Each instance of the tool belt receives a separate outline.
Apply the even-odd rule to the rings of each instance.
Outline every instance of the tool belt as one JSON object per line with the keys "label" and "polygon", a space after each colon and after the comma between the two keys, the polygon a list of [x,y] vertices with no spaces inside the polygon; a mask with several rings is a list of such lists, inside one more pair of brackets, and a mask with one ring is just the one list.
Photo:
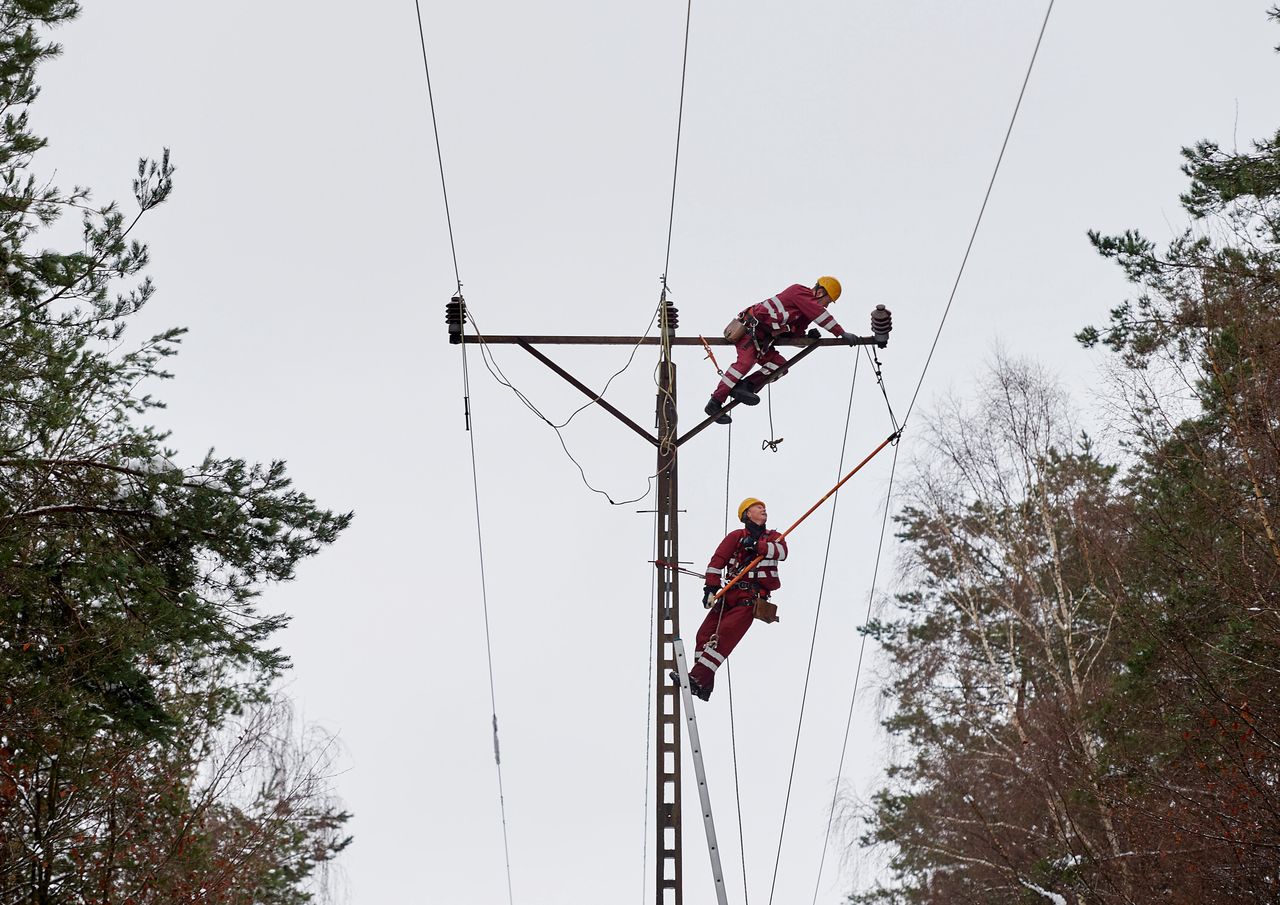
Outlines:
{"label": "tool belt", "polygon": [[778,622],[779,618],[777,614],[777,606],[771,602],[766,596],[760,596],[751,601],[753,609],[753,618],[768,623]]}
{"label": "tool belt", "polygon": [[723,333],[724,338],[729,342],[735,344],[745,337],[751,328],[741,318],[734,318],[725,327]]}
{"label": "tool belt", "polygon": [[[744,338],[750,335],[757,350],[763,351],[758,319],[749,313],[751,309],[745,309],[725,326],[723,333],[725,339],[730,342],[736,344]],[[765,347],[772,345],[772,336],[764,340]]]}
{"label": "tool belt", "polygon": [[767,592],[763,590],[758,582],[750,581],[740,581],[733,587],[754,592],[754,596],[742,600],[738,605],[751,607],[753,612],[753,618],[768,623],[778,622],[777,606],[770,601]]}

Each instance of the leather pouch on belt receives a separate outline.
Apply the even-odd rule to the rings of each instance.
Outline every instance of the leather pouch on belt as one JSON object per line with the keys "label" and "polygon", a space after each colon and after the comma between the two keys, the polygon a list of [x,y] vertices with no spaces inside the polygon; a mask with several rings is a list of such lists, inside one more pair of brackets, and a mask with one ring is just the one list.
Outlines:
{"label": "leather pouch on belt", "polygon": [[777,613],[777,606],[765,598],[761,597],[755,600],[753,604],[753,618],[767,623],[771,623],[779,621]]}
{"label": "leather pouch on belt", "polygon": [[739,319],[736,318],[730,321],[723,331],[724,338],[731,343],[736,343],[744,337],[747,333],[747,326]]}

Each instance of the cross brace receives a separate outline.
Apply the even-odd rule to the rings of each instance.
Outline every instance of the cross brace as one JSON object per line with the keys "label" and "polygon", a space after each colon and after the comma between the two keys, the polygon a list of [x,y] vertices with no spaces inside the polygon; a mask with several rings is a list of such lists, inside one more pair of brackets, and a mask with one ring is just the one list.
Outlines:
{"label": "cross brace", "polygon": [[[655,447],[657,452],[656,513],[657,518],[656,557],[666,562],[679,563],[678,448],[714,421],[709,416],[680,437],[676,431],[676,367],[669,354],[674,346],[702,346],[702,337],[675,337],[675,310],[668,300],[662,304],[659,336],[556,336],[512,335],[482,336],[464,334],[465,310],[460,295],[446,308],[450,342],[518,345]],[[655,769],[656,793],[655,891],[658,905],[683,905],[680,754],[682,729],[680,688],[669,679],[671,671],[687,677],[679,631],[679,586],[675,570],[659,569],[656,581],[657,644]],[[533,346],[550,344],[575,345],[661,346],[661,356],[657,377],[656,435],[649,432]],[[696,727],[688,701],[687,727],[694,747],[695,765],[719,902],[726,899]],[[783,373],[821,346],[847,345],[846,339],[798,337],[779,338],[773,345],[800,349],[778,373]],[[885,345],[886,335],[856,338],[853,345]],[[705,341],[712,346],[734,345],[719,336]],[[736,400],[723,407],[728,410],[739,404]]]}
{"label": "cross brace", "polygon": [[[625,425],[655,446],[659,446],[658,439],[627,416],[540,351],[534,348],[534,344],[579,344],[656,345],[661,341],[654,337],[586,337],[564,336],[510,336],[480,337],[466,334],[463,341],[470,343],[509,344],[518,345]],[[773,346],[798,347],[802,350],[789,359],[777,374],[784,373],[820,346],[844,346],[849,344],[843,339],[812,339],[807,337],[776,341]],[[680,446],[714,422],[714,416],[708,416],[687,432],[675,440],[675,445]],[[701,339],[686,337],[671,337],[669,345],[701,345]],[[854,345],[875,345],[880,342],[874,337],[859,337]],[[706,341],[714,345],[734,345],[721,338]],[[740,404],[737,400],[729,400],[722,410],[728,411]]]}

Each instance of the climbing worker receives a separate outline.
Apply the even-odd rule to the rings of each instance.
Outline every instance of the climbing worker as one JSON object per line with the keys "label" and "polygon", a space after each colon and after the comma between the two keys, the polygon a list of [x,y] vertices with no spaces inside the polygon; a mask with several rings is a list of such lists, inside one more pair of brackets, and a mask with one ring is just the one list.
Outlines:
{"label": "climbing worker", "polygon": [[[767,511],[765,503],[749,496],[738,506],[738,516],[744,527],[730,532],[719,544],[708,565],[703,603],[710,610],[697,634],[694,665],[689,672],[690,691],[703,700],[708,700],[714,685],[715,673],[748,630],[754,618],[777,622],[776,609],[768,600],[770,592],[779,588],[778,563],[787,557],[787,545],[781,534],[766,527]],[[715,596],[722,586],[722,570],[731,580],[758,556],[764,558],[717,600]]]}
{"label": "climbing worker", "polygon": [[[841,284],[833,276],[821,276],[812,289],[799,284],[793,285],[764,301],[741,311],[724,331],[725,339],[735,343],[738,353],[737,362],[726,368],[704,411],[722,425],[731,422],[730,414],[721,410],[727,398],[731,396],[747,405],[759,404],[757,392],[764,384],[777,377],[787,360],[773,348],[774,341],[785,336],[803,336],[811,323],[855,345],[857,337],[845,332],[826,308],[841,296]],[[760,370],[748,375],[755,364]]]}

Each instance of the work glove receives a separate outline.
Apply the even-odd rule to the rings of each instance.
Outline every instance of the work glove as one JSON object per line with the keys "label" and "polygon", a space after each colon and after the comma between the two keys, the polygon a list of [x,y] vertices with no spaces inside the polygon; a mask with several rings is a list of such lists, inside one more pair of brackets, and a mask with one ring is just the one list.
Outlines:
{"label": "work glove", "polygon": [[813,339],[819,339],[821,335],[819,330],[816,328],[811,328],[806,334],[808,338]]}
{"label": "work glove", "polygon": [[715,595],[720,590],[718,586],[708,584],[704,588],[703,606],[707,609],[711,608],[715,601]]}
{"label": "work glove", "polygon": [[858,337],[854,334],[847,332],[841,333],[841,338],[845,340],[849,346],[857,345]]}

